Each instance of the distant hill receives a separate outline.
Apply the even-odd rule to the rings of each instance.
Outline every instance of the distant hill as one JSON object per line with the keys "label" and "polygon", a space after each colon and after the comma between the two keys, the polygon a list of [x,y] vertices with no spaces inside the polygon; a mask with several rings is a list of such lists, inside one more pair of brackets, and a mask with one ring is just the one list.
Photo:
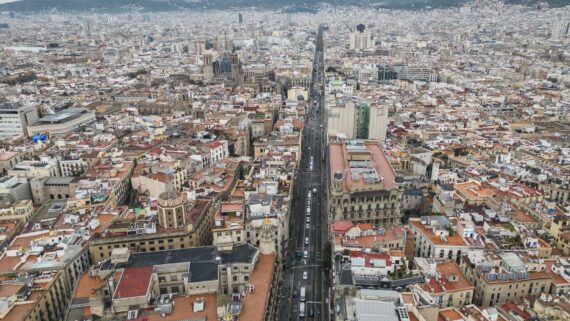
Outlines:
{"label": "distant hill", "polygon": [[[191,9],[198,10],[221,9],[244,9],[253,7],[267,9],[283,9],[288,12],[303,11],[315,11],[317,3],[324,3],[344,5],[372,5],[376,7],[398,9],[419,9],[445,7],[455,7],[469,1],[464,0],[346,0],[218,0],[21,0],[16,2],[0,3],[0,11],[27,12],[44,12],[53,10],[64,11],[124,12],[137,11],[152,12]],[[540,0],[502,0],[508,3],[534,5]],[[568,4],[568,0],[547,0],[551,6],[562,6]]]}

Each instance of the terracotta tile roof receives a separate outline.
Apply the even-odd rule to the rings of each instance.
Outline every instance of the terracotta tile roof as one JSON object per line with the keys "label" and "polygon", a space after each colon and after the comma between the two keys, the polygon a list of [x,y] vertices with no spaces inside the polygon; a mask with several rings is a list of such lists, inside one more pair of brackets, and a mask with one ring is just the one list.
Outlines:
{"label": "terracotta tile roof", "polygon": [[6,283],[0,285],[0,297],[9,297],[16,294],[20,289],[21,287],[22,289],[23,284],[12,284]]}
{"label": "terracotta tile roof", "polygon": [[[464,291],[474,288],[465,277],[462,273],[459,267],[456,263],[452,261],[447,261],[449,262],[438,263],[436,267],[437,272],[439,272],[441,276],[440,280],[438,282],[435,277],[430,277],[426,282],[423,287],[424,290],[428,292],[437,294],[449,292]],[[457,281],[451,281],[448,279],[453,275]]]}
{"label": "terracotta tile roof", "polygon": [[253,272],[251,280],[251,284],[255,287],[255,291],[251,293],[248,293],[241,313],[238,319],[240,321],[263,321],[265,317],[265,311],[268,303],[275,260],[275,255],[260,255]]}
{"label": "terracotta tile roof", "polygon": [[402,295],[401,296],[404,304],[412,304],[414,302],[413,295],[412,293],[402,293]]}
{"label": "terracotta tile roof", "polygon": [[375,246],[375,244],[393,241],[400,240],[404,243],[404,235],[403,230],[399,227],[395,227],[386,229],[384,234],[381,234],[358,236],[354,238],[345,238],[343,234],[339,234],[335,235],[335,244],[339,245],[355,247],[362,248],[370,248]]}
{"label": "terracotta tile roof", "polygon": [[32,293],[26,302],[31,302],[29,303],[19,304],[14,306],[10,311],[1,321],[18,321],[25,320],[27,315],[31,312],[35,305],[34,303],[43,295],[43,291],[33,291]]}
{"label": "terracotta tile roof", "polygon": [[354,225],[352,221],[347,221],[339,220],[341,221],[336,221],[331,224],[331,232],[334,233],[342,233],[342,234],[346,233],[349,229],[353,227]]}
{"label": "terracotta tile roof", "polygon": [[4,161],[14,157],[21,153],[18,152],[8,151],[4,151],[6,152],[0,153],[0,161]]}
{"label": "terracotta tile roof", "polygon": [[[383,180],[383,190],[390,190],[395,187],[395,179],[396,175],[389,163],[383,151],[378,143],[366,141],[365,143],[366,149],[351,153],[357,153],[357,152],[370,154],[373,161],[372,163],[378,174]],[[330,165],[330,174],[332,178],[337,171],[345,175],[345,169],[348,173],[350,169],[348,162],[349,160],[348,151],[345,144],[332,143],[329,145]],[[364,185],[363,177],[357,181],[345,178],[343,181],[345,191],[351,190],[351,187],[355,187]],[[350,177],[350,173],[346,174]]]}
{"label": "terracotta tile roof", "polygon": [[211,148],[214,149],[219,147],[223,145],[224,145],[224,143],[220,141],[215,141],[209,144],[210,149]]}
{"label": "terracotta tile roof", "polygon": [[357,224],[357,226],[361,231],[365,231],[370,230],[373,228],[372,224],[366,223],[360,223],[362,224]]}
{"label": "terracotta tile roof", "polygon": [[435,245],[459,246],[467,246],[466,242],[465,242],[461,236],[457,234],[452,236],[447,236],[446,238],[447,242],[446,242],[436,235],[434,234],[432,230],[427,228],[419,221],[414,220],[410,220],[410,224],[412,225],[423,234]]}
{"label": "terracotta tile roof", "polygon": [[222,203],[221,206],[221,210],[222,212],[231,211],[229,212],[236,211],[242,211],[242,213],[244,209],[242,203]]}
{"label": "terracotta tile roof", "polygon": [[443,309],[439,311],[438,321],[454,321],[463,320],[465,319],[463,315],[458,311],[454,308],[451,308],[447,309]]}
{"label": "terracotta tile roof", "polygon": [[515,303],[511,302],[508,302],[500,306],[505,311],[509,313],[513,313],[515,315],[521,316],[523,320],[525,320],[531,317],[531,316],[528,312],[524,311],[518,307]]}
{"label": "terracotta tile roof", "polygon": [[74,298],[89,298],[95,293],[94,290],[97,289],[105,284],[105,281],[96,276],[90,276],[88,272],[85,272],[78,281],[74,295]]}
{"label": "terracotta tile roof", "polygon": [[565,278],[559,275],[552,270],[552,267],[555,262],[556,264],[556,260],[545,260],[546,270],[547,273],[551,276],[552,280],[552,282],[556,285],[566,285],[570,284]]}
{"label": "terracotta tile roof", "polygon": [[374,267],[372,264],[372,260],[385,260],[386,264],[386,267],[390,267],[392,263],[391,260],[391,256],[386,253],[368,253],[357,251],[351,251],[349,255],[350,255],[350,258],[363,258],[365,261],[365,266],[368,267]]}
{"label": "terracotta tile roof", "polygon": [[520,210],[516,210],[511,213],[511,218],[515,221],[523,223],[537,223],[536,220],[522,211]]}
{"label": "terracotta tile roof", "polygon": [[[194,295],[187,297],[182,297],[174,298],[174,303],[172,311],[170,314],[163,316],[157,313],[142,315],[132,321],[170,321],[189,320],[198,319],[204,317],[208,320],[217,320],[217,303],[216,294],[210,293],[212,294]],[[193,303],[200,298],[204,298],[204,310],[199,312],[193,312]]]}
{"label": "terracotta tile roof", "polygon": [[113,299],[118,299],[142,296],[146,295],[149,288],[149,282],[150,284],[153,268],[153,266],[146,266],[142,267],[136,267],[126,268],[123,272],[118,284],[117,288],[114,294]]}
{"label": "terracotta tile roof", "polygon": [[403,257],[405,256],[405,252],[402,250],[390,249],[389,252],[390,256],[395,257]]}

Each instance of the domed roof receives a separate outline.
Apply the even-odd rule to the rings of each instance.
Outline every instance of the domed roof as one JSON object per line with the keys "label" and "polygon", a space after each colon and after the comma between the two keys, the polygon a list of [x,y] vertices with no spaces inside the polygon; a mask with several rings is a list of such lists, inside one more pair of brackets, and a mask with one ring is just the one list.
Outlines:
{"label": "domed roof", "polygon": [[337,171],[334,175],[334,179],[339,180],[341,180],[343,177],[342,173],[339,171]]}

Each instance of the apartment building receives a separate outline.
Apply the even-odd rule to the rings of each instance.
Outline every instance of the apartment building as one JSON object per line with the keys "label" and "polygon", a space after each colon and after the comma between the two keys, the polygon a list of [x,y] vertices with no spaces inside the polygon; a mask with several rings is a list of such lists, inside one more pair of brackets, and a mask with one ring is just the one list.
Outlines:
{"label": "apartment building", "polygon": [[[89,307],[92,314],[105,315],[115,318],[135,318],[139,316],[152,321],[157,320],[207,319],[216,320],[226,318],[261,321],[274,319],[276,292],[279,269],[275,262],[274,253],[263,253],[248,243],[222,248],[214,246],[208,246],[139,253],[132,253],[126,248],[115,249],[110,259],[103,261],[83,275],[77,288],[74,302],[70,307],[67,320],[81,319],[85,314],[85,307]],[[88,287],[92,291],[84,291]]]}
{"label": "apartment building", "polygon": [[0,310],[4,309],[6,320],[59,321],[64,317],[67,308],[71,301],[73,290],[80,275],[88,269],[90,263],[87,248],[84,244],[82,236],[78,231],[72,233],[57,231],[36,231],[19,235],[15,237],[0,258],[0,275],[7,279],[14,278],[15,273],[14,287],[4,282],[0,285],[0,288],[6,286],[9,291],[15,291],[15,302],[12,294],[0,299],[5,300],[4,304],[0,303]]}
{"label": "apartment building", "polygon": [[60,169],[56,160],[46,157],[42,157],[39,161],[33,160],[25,160],[15,165],[12,169],[8,170],[8,175],[19,177],[28,178],[28,179],[36,177],[50,177],[61,176]]}
{"label": "apartment building", "polygon": [[26,223],[34,212],[33,205],[32,201],[28,199],[29,200],[21,200],[14,203],[9,204],[0,208],[0,221],[17,220],[21,221],[24,223]]}
{"label": "apartment building", "polygon": [[368,140],[342,140],[329,143],[331,185],[329,192],[329,217],[330,221],[343,220],[348,220],[358,223],[368,223],[379,226],[390,226],[399,224],[402,216],[401,207],[403,187],[399,182],[394,171],[390,165],[379,142]]}
{"label": "apartment building", "polygon": [[116,219],[104,232],[95,234],[89,244],[89,252],[94,263],[110,258],[114,249],[121,248],[127,248],[133,252],[151,252],[172,249],[181,249],[211,244],[212,238],[212,229],[214,225],[214,216],[216,212],[215,200],[210,198],[199,198],[192,203],[178,197],[174,200],[163,200],[158,202],[158,210],[156,214],[149,217],[140,217],[134,220],[130,219]]}
{"label": "apartment building", "polygon": [[570,219],[566,216],[561,215],[554,217],[550,224],[549,233],[554,239],[557,248],[565,255],[570,255]]}
{"label": "apartment building", "polygon": [[60,169],[62,176],[67,177],[79,176],[87,171],[88,165],[86,161],[81,159],[78,157],[65,157],[67,158],[60,159],[59,162]]}
{"label": "apartment building", "polygon": [[222,246],[237,244],[242,244],[246,242],[245,227],[244,223],[245,213],[243,202],[222,202],[219,209],[216,213],[214,227],[212,230],[213,238],[213,245]]}
{"label": "apartment building", "polygon": [[462,273],[458,264],[454,261],[449,260],[437,262],[431,258],[425,259],[416,257],[415,262],[426,278],[425,283],[420,286],[422,290],[429,294],[434,301],[440,308],[465,306],[471,304],[473,299],[474,287]]}
{"label": "apartment building", "polygon": [[23,274],[8,279],[2,284],[0,284],[0,290],[3,296],[0,300],[0,319],[10,321],[57,321],[61,320],[65,313],[66,305],[69,301],[65,299],[64,287],[63,283],[62,272],[47,272],[35,277],[27,276]]}
{"label": "apartment building", "polygon": [[526,258],[515,252],[501,252],[497,253],[487,252],[480,250],[470,250],[468,254],[462,256],[460,265],[462,271],[468,280],[475,286],[473,303],[480,306],[495,306],[500,305],[508,301],[514,301],[521,300],[528,297],[538,297],[542,293],[549,293],[552,282],[552,278],[546,271],[546,266],[543,261]]}
{"label": "apartment building", "polygon": [[335,253],[341,253],[346,250],[351,250],[384,249],[404,249],[406,243],[407,233],[405,229],[396,226],[387,228],[375,228],[370,224],[355,224],[350,221],[336,221],[330,225],[331,236],[334,240],[333,244]]}
{"label": "apartment building", "polygon": [[415,236],[414,253],[416,257],[429,258],[433,258],[437,260],[445,260],[449,259],[457,261],[463,254],[467,253],[469,246],[463,236],[455,230],[448,218],[444,216],[423,216],[420,218],[410,218],[409,223],[412,230]]}
{"label": "apartment building", "polygon": [[0,169],[3,174],[5,174],[18,163],[20,163],[23,159],[23,153],[14,151],[8,151],[5,149],[0,149]]}

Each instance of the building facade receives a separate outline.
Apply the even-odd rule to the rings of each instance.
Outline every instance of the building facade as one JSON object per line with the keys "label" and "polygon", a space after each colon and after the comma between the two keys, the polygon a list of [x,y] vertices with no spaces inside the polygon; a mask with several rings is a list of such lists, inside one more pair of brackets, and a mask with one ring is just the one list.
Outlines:
{"label": "building facade", "polygon": [[329,196],[329,217],[330,221],[343,220],[349,220],[360,223],[369,223],[381,226],[390,226],[400,224],[402,216],[401,207],[403,188],[396,180],[396,176],[387,159],[379,143],[375,141],[365,140],[349,140],[343,141],[331,142],[329,146],[331,181]]}
{"label": "building facade", "polygon": [[20,102],[8,102],[0,104],[0,139],[5,139],[20,135],[27,135],[27,127],[39,119],[39,115],[36,108],[33,106],[25,105]]}

